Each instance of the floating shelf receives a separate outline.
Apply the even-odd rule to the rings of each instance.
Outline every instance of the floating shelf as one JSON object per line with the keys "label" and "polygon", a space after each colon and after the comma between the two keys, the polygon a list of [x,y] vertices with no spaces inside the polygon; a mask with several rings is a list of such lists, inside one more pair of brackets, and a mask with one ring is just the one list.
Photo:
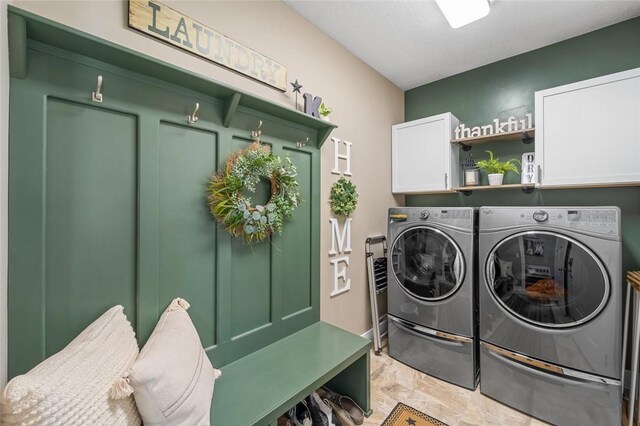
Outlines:
{"label": "floating shelf", "polygon": [[292,108],[238,89],[181,67],[89,34],[10,5],[8,5],[8,29],[12,43],[10,51],[10,76],[16,78],[25,78],[28,73],[27,50],[27,40],[30,39],[98,60],[149,77],[155,78],[222,100],[224,104],[222,125],[228,128],[239,108],[248,108],[263,114],[267,114],[317,131],[317,148],[321,147],[331,133],[338,126],[327,121],[316,118]]}
{"label": "floating shelf", "polygon": [[468,138],[452,139],[451,143],[461,146],[466,151],[470,150],[473,145],[486,143],[500,141],[505,141],[522,140],[522,142],[527,144],[532,142],[532,141],[535,136],[535,128],[531,128],[529,129],[516,131]]}
{"label": "floating shelf", "polygon": [[465,195],[471,195],[472,192],[477,191],[487,190],[502,189],[515,189],[520,188],[525,193],[529,193],[533,192],[535,188],[535,184],[502,184],[504,185],[488,186],[490,185],[480,186],[470,186],[453,188],[454,191],[459,192]]}
{"label": "floating shelf", "polygon": [[539,186],[538,189],[550,190],[573,189],[590,189],[599,188],[638,187],[640,186],[640,182],[621,182],[619,183],[588,183],[556,185],[549,185]]}

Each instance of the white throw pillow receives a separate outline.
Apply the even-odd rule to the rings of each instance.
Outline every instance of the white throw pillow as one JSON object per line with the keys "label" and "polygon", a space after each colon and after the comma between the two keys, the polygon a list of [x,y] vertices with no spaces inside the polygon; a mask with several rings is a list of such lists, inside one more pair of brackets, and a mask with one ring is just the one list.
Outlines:
{"label": "white throw pillow", "polygon": [[203,348],[198,334],[187,312],[189,305],[185,300],[179,298],[173,300],[160,318],[153,332],[130,371],[130,383],[134,390],[134,396],[145,426],[150,425],[185,425],[202,426],[210,424],[210,411],[215,379],[221,375],[220,371],[213,368]]}
{"label": "white throw pillow", "polygon": [[139,352],[134,332],[124,313],[122,306],[115,306],[107,311],[90,325],[62,350],[48,358],[24,375],[17,376],[8,383],[3,393],[2,408],[2,424],[61,425],[140,425],[140,418],[133,399],[128,392],[121,393],[121,399],[116,400],[109,398],[115,384],[124,385],[127,389],[126,380],[122,379],[131,367]]}

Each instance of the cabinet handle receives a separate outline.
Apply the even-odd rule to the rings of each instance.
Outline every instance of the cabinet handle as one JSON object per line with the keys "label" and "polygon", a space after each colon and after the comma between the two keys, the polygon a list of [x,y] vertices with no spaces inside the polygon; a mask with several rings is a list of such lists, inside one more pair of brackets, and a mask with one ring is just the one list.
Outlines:
{"label": "cabinet handle", "polygon": [[448,185],[448,177],[447,173],[444,174],[445,182],[445,189],[447,189]]}

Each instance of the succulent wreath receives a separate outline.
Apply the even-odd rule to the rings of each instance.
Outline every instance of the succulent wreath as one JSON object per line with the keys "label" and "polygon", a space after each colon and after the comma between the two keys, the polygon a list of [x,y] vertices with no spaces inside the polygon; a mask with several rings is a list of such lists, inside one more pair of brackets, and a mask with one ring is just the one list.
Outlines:
{"label": "succulent wreath", "polygon": [[[217,222],[225,226],[228,232],[235,237],[249,243],[264,240],[276,232],[281,233],[286,220],[290,219],[294,210],[301,201],[298,182],[296,181],[297,171],[289,157],[280,157],[272,153],[270,147],[257,140],[247,148],[237,151],[228,157],[225,169],[217,171],[210,179],[208,187],[208,200],[211,213]],[[251,197],[244,194],[255,193],[257,185],[262,177],[270,179],[271,197],[265,205],[252,205]]]}

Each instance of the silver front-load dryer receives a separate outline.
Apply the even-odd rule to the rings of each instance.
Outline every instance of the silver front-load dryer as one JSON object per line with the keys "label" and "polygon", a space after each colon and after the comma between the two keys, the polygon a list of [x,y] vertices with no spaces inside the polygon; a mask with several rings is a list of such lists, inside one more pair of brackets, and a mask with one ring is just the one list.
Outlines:
{"label": "silver front-load dryer", "polygon": [[621,235],[620,209],[614,207],[482,207],[479,216],[479,269],[481,392],[539,418],[560,425],[620,425],[622,391],[620,380],[621,376],[622,316]]}
{"label": "silver front-load dryer", "polygon": [[388,257],[388,276],[389,352],[391,356],[423,372],[458,385],[474,389],[477,383],[477,355],[475,295],[475,235],[476,211],[472,208],[391,208],[389,212],[388,239],[390,246]]}

